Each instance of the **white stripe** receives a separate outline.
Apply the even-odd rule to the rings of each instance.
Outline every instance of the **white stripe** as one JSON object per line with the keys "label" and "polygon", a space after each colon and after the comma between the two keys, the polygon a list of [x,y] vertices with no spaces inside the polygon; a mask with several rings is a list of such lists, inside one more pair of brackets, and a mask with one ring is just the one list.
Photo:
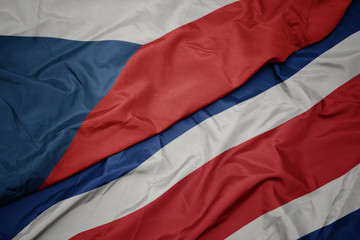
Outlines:
{"label": "white stripe", "polygon": [[327,52],[320,56],[291,78],[259,95],[206,120],[183,134],[160,150],[136,169],[128,174],[110,183],[91,191],[63,201],[53,206],[42,214],[17,235],[17,239],[23,238],[52,239],[64,239],[83,231],[112,221],[129,214],[153,201],[184,177],[221,153],[251,138],[276,127],[294,117],[306,111],[334,90],[357,75],[360,70],[360,31],[337,45]]}
{"label": "white stripe", "polygon": [[0,0],[0,35],[38,36],[64,38],[66,39],[87,41],[108,40],[122,40],[142,44],[150,42],[158,38],[180,26],[195,20],[223,6],[236,1],[237,0],[188,0],[184,1],[174,0],[71,0],[48,0],[44,1],[40,0]]}
{"label": "white stripe", "polygon": [[278,240],[282,239],[287,240],[297,239],[334,222],[354,211],[360,209],[360,164],[351,170],[351,171],[339,178],[310,193],[292,201],[276,209],[261,216],[226,239],[231,240],[246,239],[257,240]]}

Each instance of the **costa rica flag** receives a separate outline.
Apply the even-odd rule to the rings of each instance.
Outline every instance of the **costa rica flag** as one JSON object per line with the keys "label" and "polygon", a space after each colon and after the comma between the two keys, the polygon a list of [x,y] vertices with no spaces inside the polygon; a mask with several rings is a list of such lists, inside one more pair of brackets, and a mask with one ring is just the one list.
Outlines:
{"label": "costa rica flag", "polygon": [[190,0],[185,2],[152,0],[96,1],[26,1],[1,1],[0,18],[0,106],[1,112],[0,139],[0,239],[291,239],[357,239],[359,232],[360,95],[360,44],[359,1],[270,1]]}

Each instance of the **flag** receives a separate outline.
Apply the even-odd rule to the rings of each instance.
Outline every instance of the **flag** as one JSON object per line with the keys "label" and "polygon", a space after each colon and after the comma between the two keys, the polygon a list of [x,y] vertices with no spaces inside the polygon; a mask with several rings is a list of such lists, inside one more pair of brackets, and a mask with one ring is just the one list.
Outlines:
{"label": "flag", "polygon": [[0,36],[1,47],[0,66],[0,102],[2,124],[0,131],[1,188],[0,193],[0,237],[4,239],[287,239],[357,239],[359,235],[359,216],[360,111],[359,107],[360,37],[359,1],[261,1],[149,1],[56,1],[24,3],[17,1],[2,1]]}

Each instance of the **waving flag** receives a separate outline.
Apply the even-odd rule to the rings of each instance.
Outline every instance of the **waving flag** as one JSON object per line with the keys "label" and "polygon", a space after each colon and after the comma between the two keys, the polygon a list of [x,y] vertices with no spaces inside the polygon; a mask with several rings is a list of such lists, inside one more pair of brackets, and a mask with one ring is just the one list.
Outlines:
{"label": "waving flag", "polygon": [[359,168],[360,158],[360,17],[360,1],[263,1],[174,1],[61,1],[14,1],[1,2],[0,50],[0,107],[1,111],[0,142],[0,237],[4,239],[309,239],[355,239],[359,238],[360,190]]}

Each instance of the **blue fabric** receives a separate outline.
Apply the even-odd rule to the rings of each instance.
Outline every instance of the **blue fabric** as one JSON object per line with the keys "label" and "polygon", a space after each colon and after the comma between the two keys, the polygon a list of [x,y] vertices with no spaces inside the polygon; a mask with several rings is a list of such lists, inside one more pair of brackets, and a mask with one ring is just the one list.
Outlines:
{"label": "blue fabric", "polygon": [[177,123],[162,133],[157,135],[127,149],[104,160],[80,173],[73,176],[55,185],[49,187],[12,203],[6,207],[0,208],[0,226],[4,226],[11,235],[6,237],[11,238],[41,213],[54,204],[64,199],[80,194],[98,187],[122,176],[137,167],[157,151],[180,135],[206,119],[258,94],[286,80],[302,68],[321,54],[352,34],[360,29],[360,19],[356,16],[360,10],[360,1],[355,1],[350,7],[340,24],[331,35],[319,43],[299,51],[290,56],[283,64],[268,64],[261,69],[256,75],[234,92],[183,120]]}
{"label": "blue fabric", "polygon": [[357,210],[336,221],[333,223],[317,230],[304,236],[300,240],[360,240],[360,210]]}
{"label": "blue fabric", "polygon": [[38,189],[42,184],[63,155],[73,139],[78,129],[88,114],[107,93],[116,80],[123,67],[140,45],[126,42],[118,41],[83,42],[41,37],[30,37],[0,36],[0,178],[0,205],[3,205],[20,196]]}

